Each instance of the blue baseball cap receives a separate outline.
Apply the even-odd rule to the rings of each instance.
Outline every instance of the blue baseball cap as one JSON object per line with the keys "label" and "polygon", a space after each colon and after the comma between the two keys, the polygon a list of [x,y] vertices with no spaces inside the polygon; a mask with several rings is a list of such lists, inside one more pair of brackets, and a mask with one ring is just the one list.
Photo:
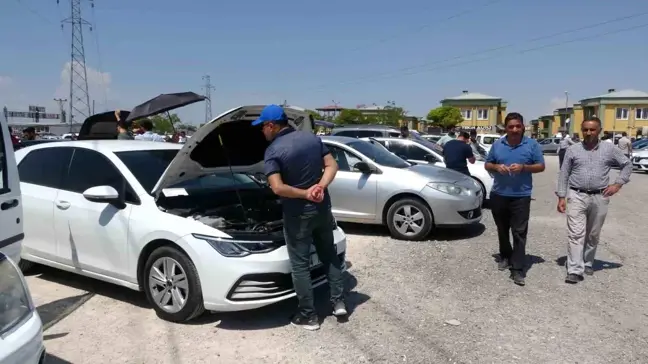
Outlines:
{"label": "blue baseball cap", "polygon": [[254,126],[262,124],[266,122],[283,123],[287,123],[288,119],[286,114],[284,110],[281,106],[274,104],[270,104],[265,107],[262,111],[258,119],[252,122],[253,127]]}

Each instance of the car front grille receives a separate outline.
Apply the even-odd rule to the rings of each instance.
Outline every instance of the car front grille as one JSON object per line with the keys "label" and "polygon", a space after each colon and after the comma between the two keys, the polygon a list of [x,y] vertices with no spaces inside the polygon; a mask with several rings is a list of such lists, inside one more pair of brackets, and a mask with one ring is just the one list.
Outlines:
{"label": "car front grille", "polygon": [[[229,292],[227,296],[227,300],[239,302],[265,300],[281,297],[293,293],[294,289],[290,273],[263,273],[261,274],[253,274],[245,275],[239,279]],[[311,279],[313,286],[326,280],[326,270],[324,266],[320,265],[311,269]],[[337,256],[344,262],[345,254],[342,253]]]}

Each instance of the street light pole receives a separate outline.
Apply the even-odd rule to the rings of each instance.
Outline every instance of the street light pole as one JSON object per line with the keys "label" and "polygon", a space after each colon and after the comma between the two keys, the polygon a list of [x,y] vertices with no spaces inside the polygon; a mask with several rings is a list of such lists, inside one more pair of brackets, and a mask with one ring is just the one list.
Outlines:
{"label": "street light pole", "polygon": [[[565,91],[565,114],[566,112],[565,121],[565,125],[563,125],[567,131],[569,128],[566,124],[568,114],[569,93],[568,91],[567,91]],[[571,120],[570,121],[571,123]]]}

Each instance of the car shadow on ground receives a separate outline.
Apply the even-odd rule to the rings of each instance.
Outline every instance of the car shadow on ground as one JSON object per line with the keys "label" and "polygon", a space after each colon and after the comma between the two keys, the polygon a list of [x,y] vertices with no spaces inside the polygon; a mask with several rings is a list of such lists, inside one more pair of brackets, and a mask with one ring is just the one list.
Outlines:
{"label": "car shadow on ground", "polygon": [[[34,276],[39,279],[77,289],[85,292],[81,294],[57,300],[37,307],[45,331],[66,317],[96,295],[102,296],[130,304],[141,308],[152,309],[143,293],[123,287],[45,266],[36,265],[25,275]],[[255,330],[282,326],[289,324],[289,320],[297,306],[297,302],[294,298],[255,310],[227,313],[206,313],[200,317],[185,324],[194,325],[209,324],[218,322],[217,327],[222,329],[237,330]],[[345,274],[345,288],[349,317],[353,314],[354,309],[370,299],[370,296],[354,291],[358,281],[348,270]],[[322,318],[330,314],[331,308],[328,299],[328,285],[325,284],[315,289],[315,300],[318,313]],[[352,266],[351,262],[346,261],[347,269]]]}
{"label": "car shadow on ground", "polygon": [[46,358],[45,363],[50,364],[72,364],[72,362],[68,361],[58,357],[55,355],[51,354],[47,354]]}
{"label": "car shadow on ground", "polygon": [[[619,268],[623,266],[623,264],[619,263],[612,262],[600,260],[595,259],[594,262],[593,267],[594,271],[599,271],[609,269],[615,269]],[[562,256],[556,259],[556,264],[559,266],[565,267],[566,266],[567,256]]]}
{"label": "car shadow on ground", "polygon": [[[526,263],[523,271],[525,275],[529,272],[534,265],[539,264],[546,262],[547,261],[543,258],[539,256],[533,255],[527,255],[526,258]],[[499,253],[495,253],[491,255],[494,259],[495,262],[498,263],[501,261],[501,257]]]}
{"label": "car shadow on ground", "polygon": [[[188,323],[192,325],[215,324],[217,328],[227,330],[260,330],[285,326],[290,324],[291,316],[296,312],[297,306],[297,299],[294,298],[255,310],[226,313],[218,313],[206,314],[199,318]],[[357,285],[357,279],[349,272],[345,272],[345,283],[346,301],[348,313],[347,317],[341,318],[334,318],[331,314],[332,309],[329,300],[329,290],[327,284],[320,286],[314,290],[316,309],[321,322],[325,320],[337,320],[337,322],[344,323],[352,316],[356,308],[370,299],[368,295],[358,292],[354,290]]]}
{"label": "car shadow on ground", "polygon": [[[480,236],[486,229],[484,225],[479,223],[455,228],[438,228],[432,231],[425,241],[451,241],[468,239]],[[338,222],[338,225],[348,234],[353,234],[369,236],[384,237],[389,237],[390,233],[387,227],[383,225],[344,223]]]}

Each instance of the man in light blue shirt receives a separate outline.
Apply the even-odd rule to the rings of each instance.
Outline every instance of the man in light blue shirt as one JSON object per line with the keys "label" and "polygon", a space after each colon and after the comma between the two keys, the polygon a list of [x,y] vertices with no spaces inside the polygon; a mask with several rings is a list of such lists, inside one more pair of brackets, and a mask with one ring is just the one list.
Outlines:
{"label": "man in light blue shirt", "polygon": [[[526,264],[526,244],[532,187],[532,174],[543,172],[545,168],[542,151],[536,140],[524,136],[523,116],[518,113],[510,113],[505,117],[506,136],[499,139],[493,144],[486,159],[485,169],[494,174],[494,182],[490,196],[491,209],[498,232],[500,259],[498,270],[510,269],[514,283],[521,286],[525,285],[524,272]],[[513,237],[513,248],[510,242],[509,231]]]}
{"label": "man in light blue shirt", "polygon": [[144,129],[144,133],[134,137],[135,140],[142,140],[162,142],[166,142],[165,138],[152,131],[153,125],[150,120],[147,119],[140,122],[141,129]]}

